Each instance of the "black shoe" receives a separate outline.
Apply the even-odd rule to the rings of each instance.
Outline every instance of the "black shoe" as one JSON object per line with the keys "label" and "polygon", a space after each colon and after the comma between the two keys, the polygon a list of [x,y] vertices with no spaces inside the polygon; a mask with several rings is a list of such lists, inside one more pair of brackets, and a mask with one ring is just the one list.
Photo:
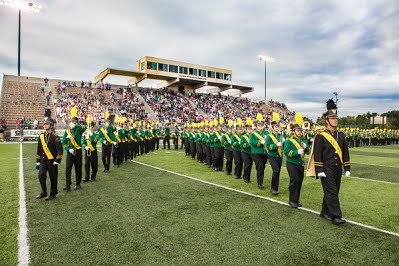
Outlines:
{"label": "black shoe", "polygon": [[324,213],[320,213],[320,217],[321,217],[329,221],[332,221],[332,218],[328,215]]}
{"label": "black shoe", "polygon": [[241,179],[241,177],[237,176],[235,176],[235,179]]}
{"label": "black shoe", "polygon": [[74,189],[77,190],[77,189],[81,189],[81,185],[79,184],[75,186]]}
{"label": "black shoe", "polygon": [[90,180],[88,179],[84,179],[83,182],[88,182]]}
{"label": "black shoe", "polygon": [[274,195],[278,195],[279,193],[277,190],[273,189],[271,189],[271,193]]}
{"label": "black shoe", "polygon": [[258,187],[260,189],[264,189],[264,186],[261,184],[259,184]]}
{"label": "black shoe", "polygon": [[346,223],[346,221],[340,218],[336,217],[333,219],[332,218],[332,223],[335,225],[340,225]]}
{"label": "black shoe", "polygon": [[55,199],[57,197],[54,195],[50,195],[44,199],[46,200],[46,201]]}
{"label": "black shoe", "polygon": [[91,179],[91,181],[96,181],[95,177],[94,179]]}
{"label": "black shoe", "polygon": [[111,165],[114,167],[116,164]]}
{"label": "black shoe", "polygon": [[231,175],[231,173],[226,172],[226,175]]}
{"label": "black shoe", "polygon": [[290,201],[289,200],[289,205],[293,208],[298,208],[298,204],[296,202]]}
{"label": "black shoe", "polygon": [[103,172],[106,172],[107,170],[105,168],[101,171]]}
{"label": "black shoe", "polygon": [[46,197],[47,195],[48,194],[41,193],[34,198],[39,199],[41,199]]}
{"label": "black shoe", "polygon": [[250,183],[250,180],[246,180],[245,178],[244,182],[246,183]]}
{"label": "black shoe", "polygon": [[298,207],[302,207],[304,205],[300,204],[302,203],[298,201],[297,203]]}
{"label": "black shoe", "polygon": [[68,186],[67,186],[63,188],[63,190],[68,192],[69,191],[72,189]]}

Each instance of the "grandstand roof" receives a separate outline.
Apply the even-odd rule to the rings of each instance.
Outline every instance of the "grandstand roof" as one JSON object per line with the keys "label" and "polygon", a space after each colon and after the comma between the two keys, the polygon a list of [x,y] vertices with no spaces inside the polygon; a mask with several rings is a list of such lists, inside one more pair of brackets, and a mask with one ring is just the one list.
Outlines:
{"label": "grandstand roof", "polygon": [[189,90],[193,91],[205,86],[214,87],[206,92],[213,93],[228,90],[236,91],[232,94],[240,95],[253,91],[253,87],[238,85],[232,83],[232,71],[227,69],[219,68],[188,63],[146,56],[136,61],[136,71],[122,70],[110,68],[107,68],[95,77],[95,83],[103,80],[109,75],[116,75],[130,77],[127,83],[135,85],[146,79],[161,80],[157,85],[158,88],[187,86]]}

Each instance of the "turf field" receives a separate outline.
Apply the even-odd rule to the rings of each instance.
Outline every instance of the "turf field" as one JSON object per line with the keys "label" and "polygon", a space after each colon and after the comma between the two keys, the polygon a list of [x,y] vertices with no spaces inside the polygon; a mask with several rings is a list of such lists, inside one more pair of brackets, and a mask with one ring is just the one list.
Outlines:
{"label": "turf field", "polygon": [[[65,161],[61,164],[57,199],[49,202],[33,199],[40,191],[35,164],[35,144],[24,144],[24,168],[27,203],[30,252],[32,265],[258,265],[281,264],[286,265],[309,264],[370,264],[399,265],[398,237],[350,224],[335,226],[314,214],[200,182],[140,164],[144,163],[206,181],[274,199],[283,202],[288,202],[288,177],[284,167],[280,183],[280,195],[272,196],[268,190],[260,191],[256,185],[255,171],[252,175],[252,182],[248,184],[219,172],[215,172],[185,156],[183,150],[159,151],[137,158],[136,162],[129,162],[118,169],[112,168],[110,173],[99,173],[98,181],[84,184],[81,190],[66,193],[61,190],[65,181],[64,173]],[[396,203],[399,192],[399,146],[351,149],[352,175],[359,178],[343,178],[340,196],[344,218],[390,231],[399,233],[399,208]],[[9,180],[12,184],[7,188],[1,187],[4,201],[11,206],[5,209],[5,204],[0,205],[0,210],[9,221],[6,232],[1,224],[1,239],[7,235],[6,241],[1,243],[0,256],[5,258],[0,265],[16,265],[16,246],[18,203],[18,160],[15,160],[14,166],[10,166]],[[305,178],[301,198],[305,208],[320,211],[322,192],[319,180]],[[0,145],[5,151],[1,153],[7,159],[19,157],[19,145]],[[266,189],[270,186],[271,168],[267,165],[265,177]],[[360,179],[365,178],[383,182]],[[385,165],[389,159],[389,168]]]}

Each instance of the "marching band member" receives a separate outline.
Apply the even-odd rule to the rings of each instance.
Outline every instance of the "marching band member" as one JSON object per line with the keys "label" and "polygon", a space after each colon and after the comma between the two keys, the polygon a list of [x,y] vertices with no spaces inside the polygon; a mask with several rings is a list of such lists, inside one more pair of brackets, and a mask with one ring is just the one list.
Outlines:
{"label": "marching band member", "polygon": [[234,170],[234,175],[236,179],[240,179],[242,175],[243,162],[242,160],[240,143],[241,141],[242,129],[241,125],[237,124],[236,125],[235,131],[232,135],[231,140],[231,146],[233,151],[234,165],[235,165]]}
{"label": "marching band member", "polygon": [[99,140],[101,141],[102,145],[102,157],[103,167],[104,167],[102,172],[109,172],[110,168],[110,163],[112,151],[112,145],[116,145],[117,144],[116,139],[114,133],[114,126],[110,124],[110,120],[107,118],[105,121],[104,125],[100,129],[98,133]]}
{"label": "marching band member", "polygon": [[266,134],[263,129],[264,120],[257,119],[253,122],[256,125],[256,129],[250,134],[250,138],[251,152],[252,158],[255,163],[258,187],[261,189],[264,189],[263,183],[265,166],[268,158],[267,156],[265,144]]}
{"label": "marching band member", "polygon": [[[85,177],[83,181],[84,182],[88,182],[89,180],[93,181],[97,180],[96,179],[98,168],[98,162],[97,143],[99,139],[98,134],[94,132],[93,131],[95,126],[94,121],[88,121],[88,127],[82,137],[82,146],[85,151],[85,164],[84,162],[85,170]],[[91,177],[90,175],[90,167],[92,170]]]}
{"label": "marching band member", "polygon": [[250,181],[251,172],[252,168],[253,161],[251,153],[250,136],[252,132],[252,125],[249,123],[247,123],[245,132],[241,135],[240,139],[241,155],[242,158],[244,171],[243,172],[243,179],[245,183],[249,183]]}
{"label": "marching band member", "polygon": [[272,130],[270,134],[267,135],[266,140],[265,146],[267,150],[267,153],[272,170],[271,192],[274,196],[279,194],[278,187],[279,189],[279,181],[281,168],[282,164],[283,154],[284,139],[280,132],[280,126],[276,121],[272,121],[271,126]]}

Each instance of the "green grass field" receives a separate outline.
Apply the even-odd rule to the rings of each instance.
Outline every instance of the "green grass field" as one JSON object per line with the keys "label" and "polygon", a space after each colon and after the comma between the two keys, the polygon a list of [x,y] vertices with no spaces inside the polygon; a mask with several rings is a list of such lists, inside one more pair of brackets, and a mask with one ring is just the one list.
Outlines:
{"label": "green grass field", "polygon": [[[66,193],[61,190],[65,181],[65,160],[61,165],[59,173],[59,194],[56,200],[48,202],[33,199],[40,191],[35,164],[35,144],[24,144],[24,170],[27,201],[29,239],[32,265],[267,265],[271,264],[294,265],[382,264],[399,265],[398,237],[350,224],[335,226],[314,214],[275,203],[213,186],[132,162],[128,162],[118,169],[112,168],[110,173],[99,173],[98,181],[83,184],[82,190]],[[393,184],[344,177],[340,197],[344,218],[394,232],[399,233],[399,208],[396,203],[399,193],[398,168],[383,167],[386,160],[392,160],[392,166],[398,166],[399,147],[389,148],[372,147],[351,150],[352,176],[392,182]],[[181,150],[160,150],[138,158],[137,161],[207,181],[285,202],[288,202],[288,178],[285,167],[282,171],[279,196],[272,196],[268,190],[261,191],[256,186],[254,169],[251,183],[247,184],[221,172],[215,172],[185,156]],[[12,185],[2,191],[2,197],[11,191],[12,204],[7,209],[2,203],[0,210],[10,222],[4,235],[10,235],[1,247],[0,255],[10,254],[0,265],[16,265],[16,245],[18,205],[18,160],[16,159],[9,179]],[[319,212],[321,205],[322,193],[320,181],[312,178],[305,178],[301,198],[305,207]],[[19,158],[19,145],[0,145],[8,151],[1,154],[7,158]],[[374,154],[372,161],[378,171],[370,170],[368,162],[362,160],[370,153]],[[266,189],[270,186],[271,169],[267,164],[265,179]],[[12,236],[8,228],[14,228]]]}
{"label": "green grass field", "polygon": [[10,144],[2,144],[0,147],[0,160],[2,163],[0,193],[0,265],[14,265],[17,261],[17,246],[19,202],[19,163],[20,149],[18,144],[8,145]]}

